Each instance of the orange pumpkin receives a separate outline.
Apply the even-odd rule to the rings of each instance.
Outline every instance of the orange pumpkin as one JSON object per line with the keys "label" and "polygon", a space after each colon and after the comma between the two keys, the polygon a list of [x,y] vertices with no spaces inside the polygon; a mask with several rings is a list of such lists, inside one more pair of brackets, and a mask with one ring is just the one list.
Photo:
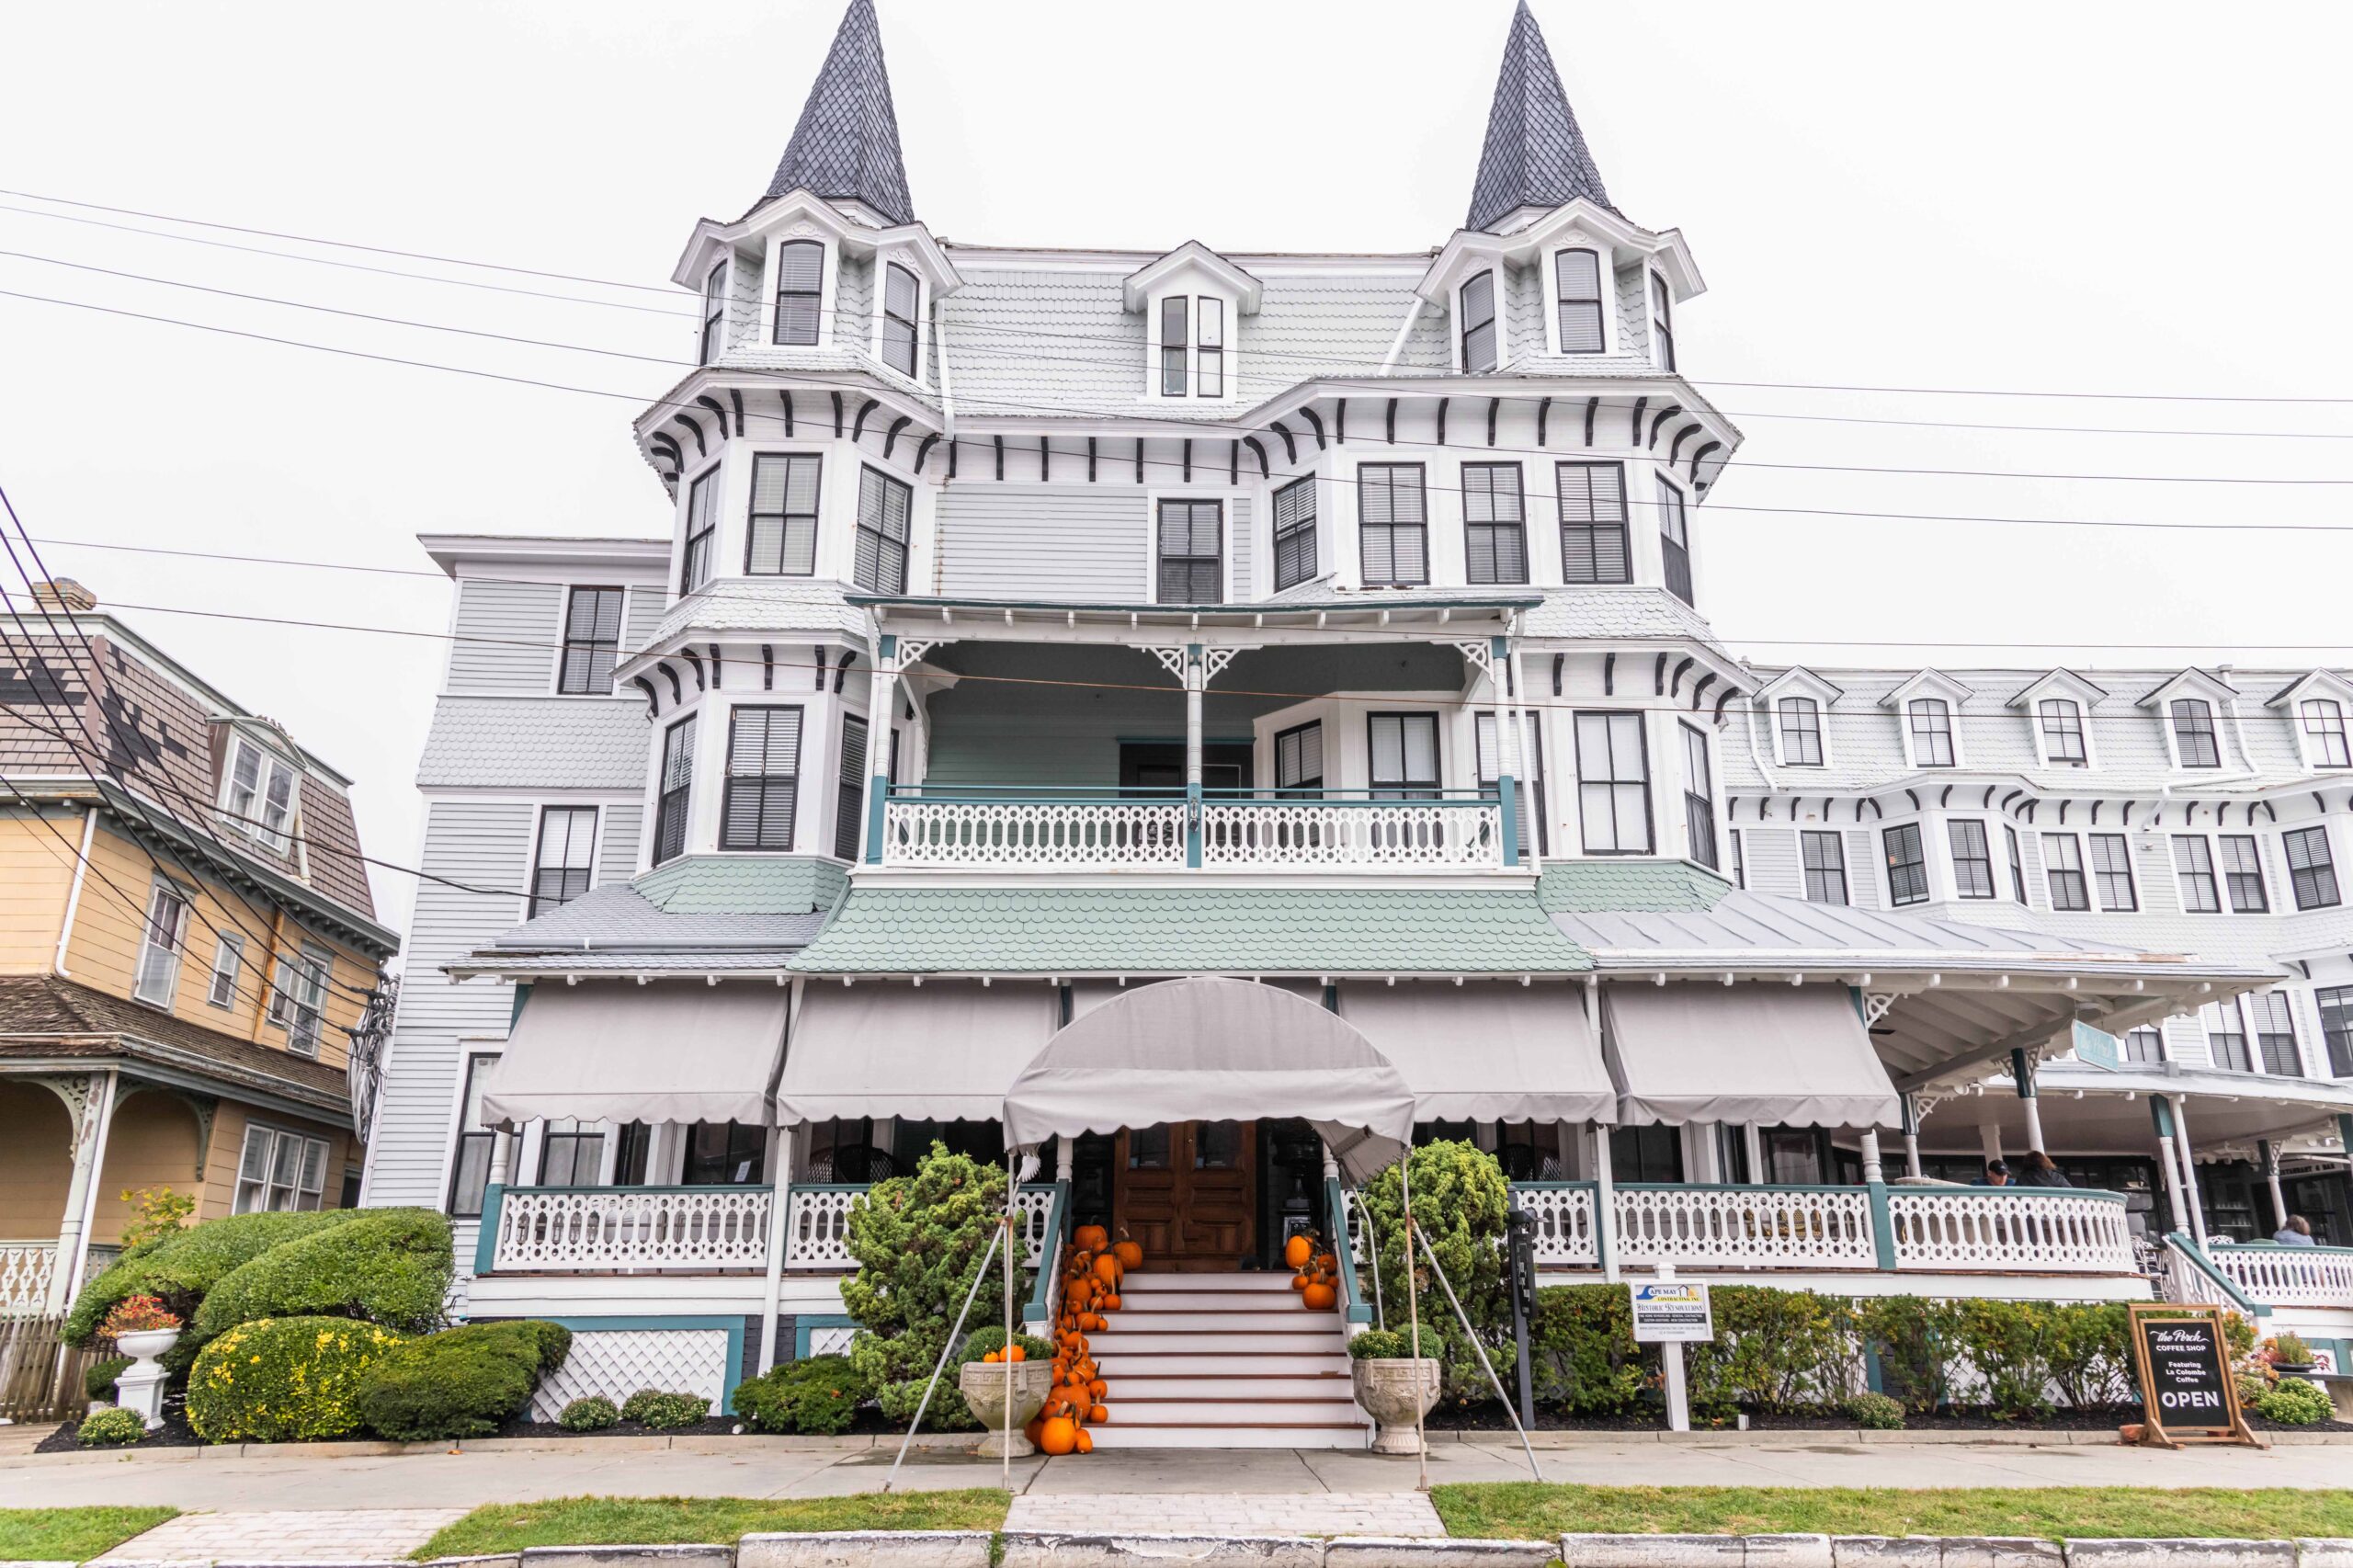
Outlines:
{"label": "orange pumpkin", "polygon": [[1110,1413],[1107,1407],[1099,1403],[1090,1406],[1087,1413],[1087,1419],[1090,1425],[1099,1425],[1108,1423],[1110,1418]]}
{"label": "orange pumpkin", "polygon": [[1313,1244],[1304,1233],[1295,1233],[1286,1242],[1283,1255],[1285,1263],[1296,1270],[1302,1268],[1310,1262],[1313,1255]]}
{"label": "orange pumpkin", "polygon": [[1123,1304],[1121,1296],[1117,1293],[1109,1293],[1101,1298],[1096,1304],[1100,1311],[1112,1312],[1120,1310]]}
{"label": "orange pumpkin", "polygon": [[1074,1236],[1075,1245],[1086,1250],[1100,1250],[1108,1240],[1107,1230],[1102,1225],[1089,1224],[1078,1228]]}
{"label": "orange pumpkin", "polygon": [[1034,1416],[1024,1426],[1023,1431],[1025,1437],[1034,1448],[1039,1442],[1044,1420],[1042,1413],[1039,1415]]}
{"label": "orange pumpkin", "polygon": [[1303,1304],[1311,1311],[1329,1311],[1336,1304],[1336,1292],[1329,1283],[1317,1283],[1309,1285],[1302,1294]]}
{"label": "orange pumpkin", "polygon": [[1027,1353],[1024,1347],[1017,1343],[1006,1346],[1002,1357],[1003,1360],[1017,1363],[1024,1362],[1027,1358]]}
{"label": "orange pumpkin", "polygon": [[1092,1402],[1101,1404],[1108,1397],[1108,1381],[1098,1376],[1088,1380],[1087,1386]]}
{"label": "orange pumpkin", "polygon": [[984,1354],[982,1359],[986,1364],[995,1364],[1000,1362],[1002,1358],[1000,1352],[996,1351],[991,1351]]}
{"label": "orange pumpkin", "polygon": [[1335,1271],[1337,1267],[1337,1259],[1335,1254],[1327,1252],[1318,1256],[1314,1260],[1317,1268],[1327,1273]]}
{"label": "orange pumpkin", "polygon": [[1123,1267],[1116,1256],[1106,1256],[1097,1257],[1092,1264],[1092,1271],[1096,1278],[1107,1286],[1115,1287],[1119,1284]]}
{"label": "orange pumpkin", "polygon": [[1056,1415],[1045,1421],[1042,1426],[1037,1446],[1047,1454],[1056,1456],[1069,1455],[1077,1448],[1081,1435],[1077,1423],[1068,1415]]}
{"label": "orange pumpkin", "polygon": [[1080,1454],[1091,1453],[1094,1449],[1094,1444],[1089,1435],[1082,1428],[1077,1433],[1075,1451]]}
{"label": "orange pumpkin", "polygon": [[1294,1273],[1290,1282],[1290,1288],[1296,1290],[1304,1290],[1311,1282],[1310,1277],[1304,1272]]}
{"label": "orange pumpkin", "polygon": [[1112,1248],[1112,1255],[1124,1269],[1140,1267],[1143,1260],[1143,1253],[1140,1244],[1131,1240],[1121,1239]]}

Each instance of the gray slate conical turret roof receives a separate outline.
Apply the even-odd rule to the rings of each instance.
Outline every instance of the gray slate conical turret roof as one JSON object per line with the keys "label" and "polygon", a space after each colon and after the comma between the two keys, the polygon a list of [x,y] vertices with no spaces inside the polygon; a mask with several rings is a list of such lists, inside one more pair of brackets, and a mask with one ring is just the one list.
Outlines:
{"label": "gray slate conical turret roof", "polygon": [[1555,208],[1581,197],[1614,212],[1598,171],[1569,103],[1540,30],[1525,0],[1519,0],[1497,80],[1466,227],[1482,231],[1520,207]]}
{"label": "gray slate conical turret roof", "polygon": [[828,200],[860,200],[891,223],[912,222],[914,214],[902,156],[896,119],[873,0],[851,0],[827,56],[811,89],[790,141],[761,203],[799,188]]}

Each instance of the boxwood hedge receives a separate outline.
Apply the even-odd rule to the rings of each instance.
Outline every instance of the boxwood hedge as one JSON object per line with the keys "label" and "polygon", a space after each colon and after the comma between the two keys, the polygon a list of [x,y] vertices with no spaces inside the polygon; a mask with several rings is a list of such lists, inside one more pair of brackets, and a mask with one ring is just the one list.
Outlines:
{"label": "boxwood hedge", "polygon": [[409,1335],[438,1326],[452,1271],[451,1230],[447,1218],[419,1208],[362,1210],[343,1223],[283,1241],[234,1267],[206,1294],[192,1321],[190,1338],[199,1346],[238,1324],[268,1318],[310,1315],[348,1317],[377,1323]]}

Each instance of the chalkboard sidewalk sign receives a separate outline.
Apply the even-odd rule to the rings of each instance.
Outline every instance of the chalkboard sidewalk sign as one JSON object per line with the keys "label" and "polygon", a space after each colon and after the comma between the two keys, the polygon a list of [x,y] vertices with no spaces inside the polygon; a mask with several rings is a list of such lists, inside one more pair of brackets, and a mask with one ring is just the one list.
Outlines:
{"label": "chalkboard sidewalk sign", "polygon": [[2247,1425],[2236,1393],[2222,1307],[2137,1302],[2129,1308],[2131,1349],[2144,1411],[2145,1442],[2172,1449],[2189,1443],[2236,1443],[2268,1447]]}

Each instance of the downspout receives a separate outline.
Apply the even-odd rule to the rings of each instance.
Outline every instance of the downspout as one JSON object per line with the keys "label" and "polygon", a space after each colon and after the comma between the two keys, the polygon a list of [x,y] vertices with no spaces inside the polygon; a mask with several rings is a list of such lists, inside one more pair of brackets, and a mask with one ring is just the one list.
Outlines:
{"label": "downspout", "polygon": [[99,808],[94,805],[86,810],[83,833],[54,954],[53,970],[58,976],[71,978],[66,958],[74,922],[86,875]]}
{"label": "downspout", "polygon": [[1386,376],[1392,372],[1426,301],[1416,291],[1407,312],[1380,368],[1380,375]]}

